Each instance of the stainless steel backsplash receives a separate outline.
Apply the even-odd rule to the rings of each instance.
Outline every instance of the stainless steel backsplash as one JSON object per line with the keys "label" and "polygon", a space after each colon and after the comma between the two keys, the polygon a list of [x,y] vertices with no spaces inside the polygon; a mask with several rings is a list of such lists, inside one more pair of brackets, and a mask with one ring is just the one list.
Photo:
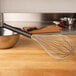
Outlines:
{"label": "stainless steel backsplash", "polygon": [[[5,22],[14,26],[19,27],[32,26],[36,26],[41,25],[48,24],[52,21],[60,21],[60,18],[68,17],[71,18],[72,17],[76,19],[76,13],[4,13],[4,20]],[[75,19],[73,26],[75,27],[76,25],[76,21]]]}

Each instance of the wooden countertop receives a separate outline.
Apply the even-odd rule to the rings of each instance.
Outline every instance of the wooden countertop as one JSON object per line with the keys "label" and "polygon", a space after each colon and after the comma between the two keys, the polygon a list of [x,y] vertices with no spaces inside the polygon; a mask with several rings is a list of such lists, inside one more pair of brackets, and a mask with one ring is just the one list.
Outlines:
{"label": "wooden countertop", "polygon": [[0,50],[0,76],[76,76],[76,36],[71,36],[69,37],[73,40],[74,46],[74,54],[71,55],[65,58],[66,59],[58,60],[53,58],[46,53],[40,45],[31,39],[24,37],[20,37],[19,41],[13,48],[9,49]]}

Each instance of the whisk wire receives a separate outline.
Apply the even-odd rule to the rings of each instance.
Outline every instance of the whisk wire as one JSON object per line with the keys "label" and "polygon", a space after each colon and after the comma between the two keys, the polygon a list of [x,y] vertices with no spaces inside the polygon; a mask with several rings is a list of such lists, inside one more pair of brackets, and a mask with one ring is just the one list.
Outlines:
{"label": "whisk wire", "polygon": [[43,48],[43,50],[44,48],[46,52],[50,55],[54,56],[56,58],[61,58],[65,57],[70,54],[73,49],[72,50],[72,46],[73,48],[71,40],[70,41],[69,37],[62,35],[34,35],[32,38],[38,42]]}

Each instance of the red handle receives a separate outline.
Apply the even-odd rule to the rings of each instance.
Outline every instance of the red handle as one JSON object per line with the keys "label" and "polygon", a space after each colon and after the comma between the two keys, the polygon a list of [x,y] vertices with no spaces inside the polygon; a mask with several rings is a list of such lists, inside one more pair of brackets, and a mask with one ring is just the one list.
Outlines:
{"label": "red handle", "polygon": [[57,24],[60,26],[65,28],[69,28],[68,27],[67,25]]}

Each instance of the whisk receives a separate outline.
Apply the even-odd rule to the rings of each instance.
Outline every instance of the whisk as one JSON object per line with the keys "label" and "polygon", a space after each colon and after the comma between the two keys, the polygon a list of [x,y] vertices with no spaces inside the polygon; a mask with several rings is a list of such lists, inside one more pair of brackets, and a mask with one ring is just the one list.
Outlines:
{"label": "whisk", "polygon": [[33,39],[38,42],[49,55],[55,57],[53,58],[59,59],[63,58],[69,55],[73,52],[73,46],[72,42],[69,37],[68,37],[64,35],[33,35],[32,38]]}
{"label": "whisk", "polygon": [[19,28],[14,27],[9,25],[5,23],[4,23],[3,27],[4,27],[18,33],[28,37],[34,40],[40,44],[47,53],[55,58],[60,59],[65,57],[69,55],[73,52],[73,45],[71,40],[68,36],[67,38],[67,35],[61,35],[59,34],[55,35],[51,35],[39,34],[41,35],[37,34],[30,34]]}

